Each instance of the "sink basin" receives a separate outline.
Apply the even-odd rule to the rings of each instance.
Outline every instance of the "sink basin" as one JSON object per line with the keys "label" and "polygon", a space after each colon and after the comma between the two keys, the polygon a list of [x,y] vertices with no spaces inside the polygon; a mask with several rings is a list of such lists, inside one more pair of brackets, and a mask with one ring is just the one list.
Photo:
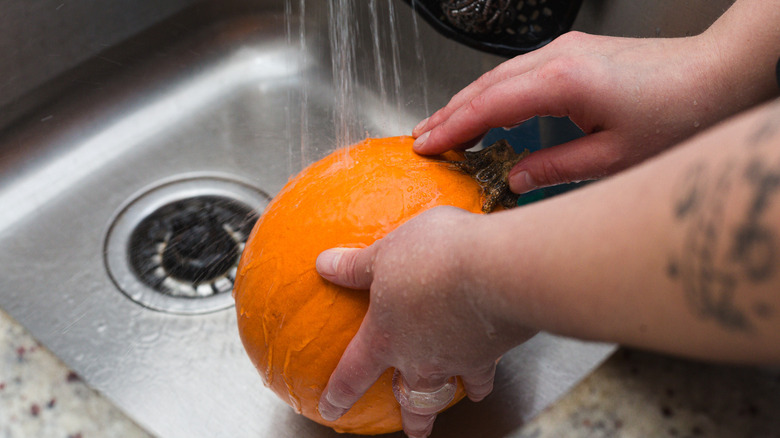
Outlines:
{"label": "sink basin", "polygon": [[[245,229],[292,174],[337,147],[364,137],[408,134],[415,123],[484,71],[502,61],[444,39],[418,20],[403,2],[359,1],[345,20],[334,2],[284,2],[213,1],[195,4],[128,39],[114,45],[41,86],[57,91],[3,127],[0,141],[0,305],[92,386],[148,431],[162,437],[221,436],[326,437],[338,434],[297,415],[265,387],[240,345],[230,293],[231,267],[207,279],[167,280],[153,276],[165,269],[169,234],[147,243],[136,239],[160,234],[159,227],[179,225],[181,218],[160,217],[166,210],[210,211],[210,218],[231,216],[226,241],[240,250]],[[482,404],[462,403],[439,417],[434,436],[509,436],[578,381],[609,354],[614,348],[541,334],[506,356],[499,367],[495,392]],[[333,41],[351,41],[353,50],[344,51]]]}

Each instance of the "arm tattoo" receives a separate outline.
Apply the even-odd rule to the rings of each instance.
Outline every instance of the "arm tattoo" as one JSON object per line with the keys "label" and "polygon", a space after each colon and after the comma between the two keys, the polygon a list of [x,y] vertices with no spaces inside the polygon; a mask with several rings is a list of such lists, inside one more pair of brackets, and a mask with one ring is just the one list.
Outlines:
{"label": "arm tattoo", "polygon": [[[735,160],[719,165],[702,161],[692,166],[679,185],[682,190],[677,194],[673,204],[673,219],[684,228],[684,238],[679,253],[670,257],[667,269],[668,276],[681,284],[687,301],[693,313],[703,319],[709,319],[729,330],[749,332],[753,329],[756,318],[771,318],[775,311],[772,305],[758,297],[751,303],[736,300],[739,286],[745,283],[763,283],[776,274],[780,253],[777,219],[766,214],[770,206],[780,198],[780,161],[777,154],[765,154],[750,148],[743,152],[749,157],[742,161]],[[765,124],[751,137],[753,141],[767,142],[776,133]],[[743,209],[737,220],[726,220],[727,208],[731,217],[737,209]],[[736,199],[733,195],[738,192],[742,199]],[[776,117],[772,117],[775,123],[780,123]],[[775,140],[773,148],[778,148]]]}
{"label": "arm tattoo", "polygon": [[745,219],[740,223],[735,232],[731,256],[744,270],[746,275],[751,281],[758,282],[768,279],[771,275],[774,262],[776,258],[776,243],[771,229],[762,223],[762,217],[772,196],[780,189],[780,168],[771,169],[760,161],[756,160],[748,164],[744,176],[751,185],[753,196],[752,202],[748,209]]}

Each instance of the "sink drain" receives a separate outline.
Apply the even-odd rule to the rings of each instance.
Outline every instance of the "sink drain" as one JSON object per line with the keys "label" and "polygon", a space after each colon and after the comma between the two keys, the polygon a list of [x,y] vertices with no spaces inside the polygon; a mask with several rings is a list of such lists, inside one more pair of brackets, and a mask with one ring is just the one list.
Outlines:
{"label": "sink drain", "polygon": [[105,245],[105,260],[110,276],[119,289],[132,300],[148,308],[171,313],[190,314],[208,313],[230,307],[233,303],[231,294],[239,258],[253,226],[270,199],[265,193],[244,183],[217,177],[195,177],[163,183],[135,197],[120,210],[109,229]]}

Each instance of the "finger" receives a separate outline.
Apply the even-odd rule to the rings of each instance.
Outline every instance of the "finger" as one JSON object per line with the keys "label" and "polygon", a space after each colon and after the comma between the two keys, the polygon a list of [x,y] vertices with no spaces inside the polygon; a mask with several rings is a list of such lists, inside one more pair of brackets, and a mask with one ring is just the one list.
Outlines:
{"label": "finger", "polygon": [[315,263],[318,273],[324,278],[338,285],[355,289],[369,289],[373,279],[373,246],[364,249],[348,248],[335,248],[326,250],[319,254]]}
{"label": "finger", "polygon": [[541,79],[531,71],[521,75],[512,77],[486,88],[466,103],[457,108],[445,119],[416,139],[413,148],[420,154],[438,154],[477,138],[493,128],[516,125],[535,116],[551,116],[569,115],[570,110],[578,106],[579,96],[574,92],[568,92],[569,85],[553,84],[545,84],[546,79]]}
{"label": "finger", "polygon": [[524,193],[537,188],[572,182],[576,182],[601,178],[624,169],[639,161],[641,157],[626,157],[621,151],[620,139],[616,134],[606,131],[602,131],[553,147],[540,150],[531,154],[522,160],[510,171],[509,178],[510,189],[516,193]]}
{"label": "finger", "polygon": [[446,378],[439,376],[425,378],[419,377],[413,380],[413,385],[403,375],[397,368],[393,377],[393,388],[394,394],[401,407],[403,428],[409,437],[427,437],[431,432],[436,415],[452,402],[457,388],[457,382],[455,378]]}
{"label": "finger", "polygon": [[372,350],[363,340],[363,325],[348,346],[328,382],[320,398],[318,409],[321,416],[328,421],[335,421],[346,413],[374,383],[388,367],[383,365],[374,355],[370,354]]}
{"label": "finger", "polygon": [[498,65],[498,66],[482,75],[477,79],[457,93],[451,98],[447,105],[419,123],[413,130],[412,134],[415,138],[432,129],[445,120],[456,110],[470,101],[484,90],[513,76],[522,74],[533,68],[535,59],[538,58],[538,53],[531,53],[519,56]]}
{"label": "finger", "polygon": [[402,428],[409,438],[426,438],[431,434],[434,422],[436,418],[436,414],[423,415],[414,413],[402,407],[401,409],[402,419]]}
{"label": "finger", "polygon": [[496,369],[496,363],[494,362],[486,368],[473,374],[463,375],[461,377],[466,393],[470,400],[477,402],[482,400],[491,393],[493,388]]}

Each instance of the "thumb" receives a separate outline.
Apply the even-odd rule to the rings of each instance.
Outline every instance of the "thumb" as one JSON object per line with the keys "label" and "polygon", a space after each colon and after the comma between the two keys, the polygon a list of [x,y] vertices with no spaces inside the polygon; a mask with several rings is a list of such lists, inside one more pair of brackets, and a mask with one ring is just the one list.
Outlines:
{"label": "thumb", "polygon": [[351,248],[336,248],[325,250],[317,257],[316,264],[316,268],[318,272],[323,278],[336,284],[342,286],[355,289],[369,289],[373,279],[373,266],[372,247],[363,249]]}
{"label": "thumb", "polygon": [[627,158],[622,150],[619,140],[612,132],[602,131],[559,145],[534,152],[522,160],[510,171],[509,180],[510,187],[513,192],[521,194],[538,188],[573,182],[596,179],[615,173],[639,161],[641,157],[634,157],[633,161]]}

